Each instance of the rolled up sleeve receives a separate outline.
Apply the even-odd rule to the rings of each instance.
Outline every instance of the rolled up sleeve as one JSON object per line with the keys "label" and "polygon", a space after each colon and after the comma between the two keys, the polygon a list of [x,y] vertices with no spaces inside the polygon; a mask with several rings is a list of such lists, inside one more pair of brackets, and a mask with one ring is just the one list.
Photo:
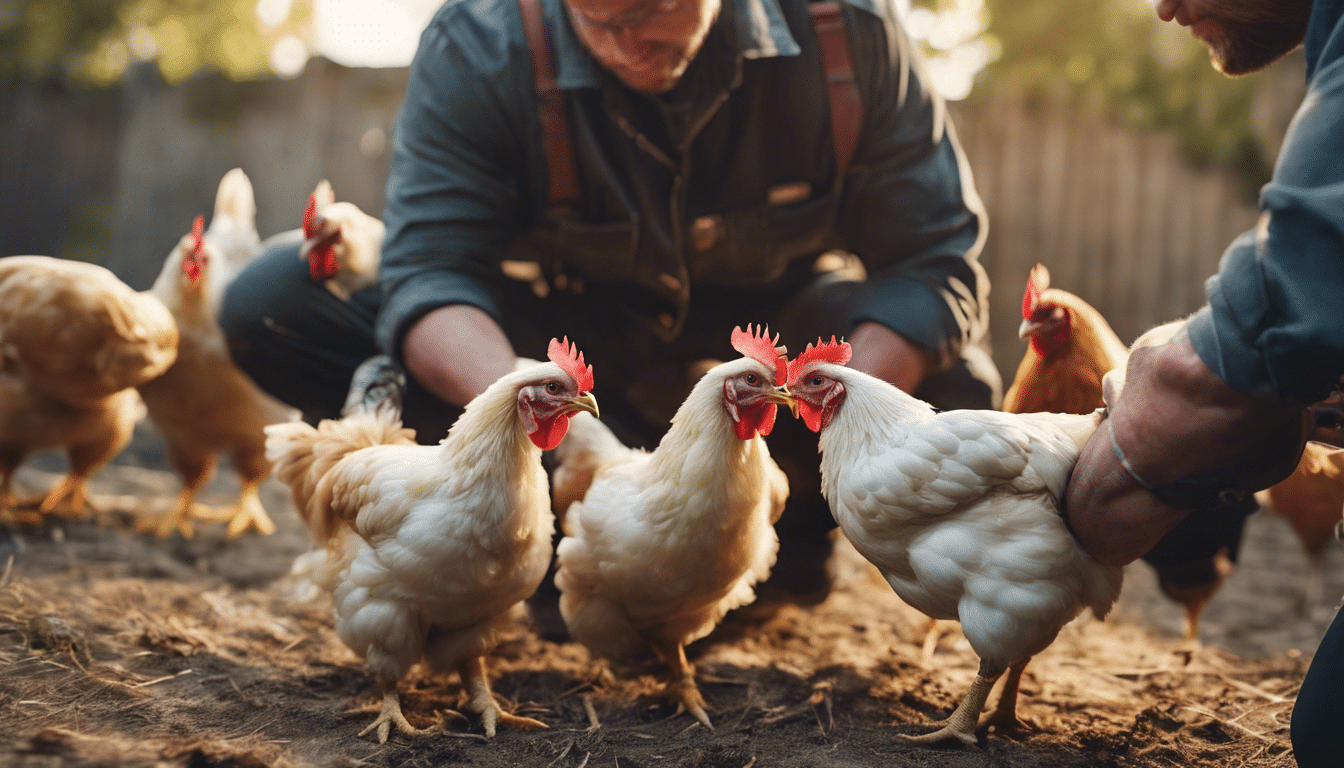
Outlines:
{"label": "rolled up sleeve", "polygon": [[517,50],[506,31],[488,27],[464,14],[452,15],[448,7],[422,35],[396,124],[384,219],[387,226],[380,275],[382,302],[375,330],[378,346],[399,359],[402,339],[411,325],[429,311],[450,304],[470,304],[499,319],[499,311],[489,289],[489,281],[499,277],[498,261],[522,225],[519,182],[524,166],[524,147],[530,146],[528,112],[531,78],[517,76]]}
{"label": "rolled up sleeve", "polygon": [[1248,393],[1273,392],[1290,399],[1315,402],[1329,393],[1344,372],[1344,151],[1344,60],[1318,71],[1288,132],[1271,182],[1261,191],[1261,218],[1255,229],[1238,238],[1224,254],[1218,273],[1207,282],[1208,305],[1189,322],[1190,337],[1201,359],[1232,388]]}
{"label": "rolled up sleeve", "polygon": [[928,88],[914,47],[893,20],[850,8],[851,43],[864,107],[864,123],[839,221],[851,250],[863,261],[870,277],[851,315],[853,324],[874,321],[939,354],[946,365],[957,357],[962,346],[985,333],[988,280],[978,260],[986,232],[986,217],[941,98]]}

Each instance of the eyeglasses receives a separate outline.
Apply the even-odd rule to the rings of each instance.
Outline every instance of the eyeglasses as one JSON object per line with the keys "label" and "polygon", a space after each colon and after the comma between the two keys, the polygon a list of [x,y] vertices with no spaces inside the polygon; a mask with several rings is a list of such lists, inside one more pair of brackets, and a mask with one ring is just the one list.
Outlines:
{"label": "eyeglasses", "polygon": [[605,20],[595,19],[567,3],[573,19],[582,26],[614,34],[622,32],[639,30],[651,24],[657,20],[673,13],[680,9],[684,0],[660,0],[643,4],[619,16]]}

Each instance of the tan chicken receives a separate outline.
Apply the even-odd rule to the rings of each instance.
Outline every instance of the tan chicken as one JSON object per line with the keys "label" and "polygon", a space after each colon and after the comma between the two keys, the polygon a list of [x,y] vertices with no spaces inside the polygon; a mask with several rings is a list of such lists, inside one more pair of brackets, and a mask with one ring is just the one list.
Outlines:
{"label": "tan chicken", "polygon": [[564,436],[572,413],[598,410],[591,393],[593,371],[571,345],[552,340],[547,362],[505,375],[470,402],[439,446],[418,446],[401,426],[395,397],[365,396],[370,389],[390,391],[387,359],[369,361],[356,372],[346,417],[312,426],[299,422],[268,427],[267,454],[275,461],[277,476],[292,488],[296,505],[318,542],[326,545],[325,560],[314,567],[315,582],[333,594],[338,635],[367,662],[384,696],[380,716],[358,735],[374,732],[382,743],[393,727],[407,736],[420,733],[403,717],[397,687],[412,666],[423,660],[433,671],[457,671],[468,694],[468,708],[481,715],[487,736],[494,737],[498,723],[525,728],[546,727],[537,721],[501,712],[490,691],[483,660],[516,607],[537,588],[551,561],[554,523],[541,451],[554,448]]}
{"label": "tan chicken", "polygon": [[[806,349],[789,366],[788,385],[806,427],[820,432],[822,490],[843,533],[863,556],[875,565],[902,600],[933,618],[960,620],[965,637],[980,659],[979,673],[957,709],[930,734],[897,737],[905,743],[927,744],[951,738],[974,745],[977,728],[992,724],[1006,729],[1015,726],[1018,683],[1029,660],[1051,644],[1063,626],[1086,610],[1104,618],[1120,594],[1122,570],[1101,564],[1084,552],[1065,524],[1058,505],[1080,451],[1099,423],[1101,415],[1019,414],[971,410],[939,411],[888,383],[844,366],[851,356],[848,343],[833,341]],[[1008,676],[995,711],[982,723],[977,722],[994,682],[1007,670]]]}
{"label": "tan chicken", "polygon": [[168,258],[151,291],[166,304],[176,320],[181,336],[177,360],[163,375],[139,387],[150,416],[165,440],[170,461],[183,480],[183,489],[168,512],[158,520],[144,520],[141,527],[152,528],[162,538],[176,530],[188,537],[194,535],[193,519],[218,519],[217,514],[194,503],[195,497],[214,472],[218,453],[227,453],[243,485],[236,506],[228,515],[227,535],[232,539],[253,528],[266,535],[276,529],[261,503],[257,489],[269,474],[270,464],[265,455],[264,426],[298,418],[298,412],[266,394],[232,363],[225,338],[217,322],[220,302],[228,281],[245,263],[244,255],[259,248],[254,225],[255,208],[250,181],[237,169],[222,180],[209,230],[204,230],[201,217],[196,220],[192,234],[184,236]]}
{"label": "tan chicken", "polygon": [[561,613],[573,637],[596,654],[620,659],[650,647],[671,667],[666,693],[706,727],[712,727],[683,646],[711,632],[728,611],[753,601],[755,584],[768,576],[779,544],[772,526],[781,513],[788,493],[788,480],[772,459],[761,436],[772,431],[778,404],[790,402],[782,390],[787,364],[767,332],[755,334],[738,329],[732,335],[732,346],[745,357],[715,366],[699,380],[672,420],[671,427],[652,453],[623,447],[596,419],[587,419],[574,445],[562,445],[558,473],[575,463],[593,478],[583,497],[564,512],[564,537],[557,548]]}
{"label": "tan chicken", "polygon": [[1344,512],[1344,449],[1315,442],[1308,442],[1296,470],[1287,479],[1256,494],[1260,503],[1289,522],[1298,536],[1310,564],[1304,595],[1304,607],[1319,603],[1322,597],[1323,587],[1321,559],[1324,548],[1334,537]]}
{"label": "tan chicken", "polygon": [[1102,406],[1102,378],[1109,371],[1124,364],[1129,351],[1101,314],[1089,304],[1072,293],[1051,287],[1049,273],[1044,265],[1038,264],[1030,271],[1023,299],[1023,320],[1018,334],[1031,343],[1004,398],[1003,410],[1013,413],[1047,412],[1085,414]]}
{"label": "tan chicken", "polygon": [[324,179],[310,196],[302,223],[303,243],[300,248],[300,256],[308,261],[311,278],[342,299],[348,299],[351,294],[376,283],[381,255],[381,247],[385,229],[381,220],[366,214],[351,202],[335,202],[333,189]]}
{"label": "tan chicken", "polygon": [[[68,495],[72,511],[79,512],[86,506],[85,480],[126,446],[143,408],[133,387],[161,374],[175,360],[179,336],[171,314],[156,297],[136,292],[100,266],[40,256],[13,256],[0,261],[0,521],[17,520],[17,503],[11,492],[12,473],[31,451],[49,448],[66,448],[72,466],[69,474],[39,503],[38,513],[50,513]],[[27,522],[40,521],[40,515],[25,515]]]}

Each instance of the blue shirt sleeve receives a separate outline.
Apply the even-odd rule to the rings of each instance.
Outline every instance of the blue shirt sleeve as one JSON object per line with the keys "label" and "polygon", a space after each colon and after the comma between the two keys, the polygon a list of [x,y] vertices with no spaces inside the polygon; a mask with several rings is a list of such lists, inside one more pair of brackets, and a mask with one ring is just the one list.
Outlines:
{"label": "blue shirt sleeve", "polygon": [[465,304],[476,306],[497,319],[500,313],[484,279],[498,272],[498,259],[521,227],[519,177],[534,115],[522,114],[522,105],[530,104],[530,64],[527,77],[517,77],[518,45],[509,35],[481,27],[478,20],[448,4],[422,35],[396,122],[384,220],[387,227],[380,271],[382,302],[374,333],[380,348],[399,358],[404,334],[422,315],[442,305]]}
{"label": "blue shirt sleeve", "polygon": [[988,279],[977,259],[987,232],[985,213],[941,98],[929,88],[918,54],[890,13],[864,19],[865,13],[852,9],[851,44],[864,106],[864,122],[839,222],[851,250],[864,262],[869,278],[850,318],[854,324],[871,320],[890,328],[916,344],[937,352],[945,365],[956,359],[963,345],[982,336],[986,328]]}
{"label": "blue shirt sleeve", "polygon": [[1317,67],[1301,106],[1288,130],[1270,183],[1261,191],[1261,217],[1256,227],[1236,240],[1225,253],[1218,273],[1207,282],[1209,305],[1192,317],[1189,326],[1192,341],[1202,360],[1229,385],[1242,392],[1272,392],[1286,398],[1310,402],[1324,398],[1344,373],[1344,58]]}

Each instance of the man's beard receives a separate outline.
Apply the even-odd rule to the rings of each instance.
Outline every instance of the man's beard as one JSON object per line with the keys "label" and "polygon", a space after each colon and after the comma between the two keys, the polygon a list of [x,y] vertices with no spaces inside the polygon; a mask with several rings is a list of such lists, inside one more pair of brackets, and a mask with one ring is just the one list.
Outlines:
{"label": "man's beard", "polygon": [[[1303,41],[1311,12],[1312,0],[1280,0],[1271,4],[1234,2],[1226,15],[1217,15],[1217,32],[1206,39],[1214,66],[1227,75],[1242,75],[1255,72],[1273,63],[1297,48]],[[1272,4],[1273,11],[1261,10]]]}

